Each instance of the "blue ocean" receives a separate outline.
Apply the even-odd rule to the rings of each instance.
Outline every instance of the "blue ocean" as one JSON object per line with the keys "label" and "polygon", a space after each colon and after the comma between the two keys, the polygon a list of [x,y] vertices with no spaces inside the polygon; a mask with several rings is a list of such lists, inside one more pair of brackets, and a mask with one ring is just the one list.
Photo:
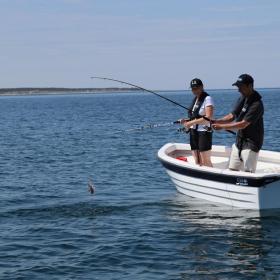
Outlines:
{"label": "blue ocean", "polygon": [[[188,142],[188,135],[176,131],[179,127],[170,123],[187,115],[183,109],[148,93],[142,92],[112,93],[102,94],[85,94],[30,96],[0,96],[0,148],[0,279],[105,279],[139,280],[174,279],[280,279],[280,214],[276,210],[261,216],[259,212],[231,208],[188,197],[178,193],[157,158],[157,150],[168,142]],[[280,89],[259,89],[265,105],[265,149],[280,151],[280,130],[279,99]],[[213,97],[216,107],[215,116],[220,117],[230,112],[240,93],[234,90],[209,90],[209,94]],[[191,105],[192,93],[185,91],[166,91],[161,94],[186,106]],[[233,135],[225,132],[214,132],[213,144],[231,145],[235,140]],[[89,194],[87,185],[90,177],[95,186],[95,195]]]}

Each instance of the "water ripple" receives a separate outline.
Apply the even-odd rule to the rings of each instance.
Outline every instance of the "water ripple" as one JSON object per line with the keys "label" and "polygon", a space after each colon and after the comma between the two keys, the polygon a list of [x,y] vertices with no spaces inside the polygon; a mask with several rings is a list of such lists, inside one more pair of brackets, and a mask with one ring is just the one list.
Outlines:
{"label": "water ripple", "polygon": [[[156,158],[157,149],[167,142],[186,142],[186,135],[177,133],[174,126],[156,128],[130,132],[126,130],[148,124],[167,123],[182,117],[185,113],[152,95],[140,93],[124,94],[27,97],[1,97],[0,109],[2,115],[0,144],[1,196],[0,218],[1,224],[0,255],[0,279],[189,279],[279,279],[280,233],[280,218],[279,211],[256,212],[215,205],[178,194]],[[265,122],[266,130],[265,149],[279,150],[277,103],[278,90],[263,90],[266,109]],[[235,91],[212,91],[218,115],[227,114],[238,95]],[[189,104],[192,96],[183,92],[164,93],[181,104]],[[215,133],[213,143],[230,145],[235,139],[226,133]],[[87,182],[90,175],[97,189],[94,196],[88,195]]]}

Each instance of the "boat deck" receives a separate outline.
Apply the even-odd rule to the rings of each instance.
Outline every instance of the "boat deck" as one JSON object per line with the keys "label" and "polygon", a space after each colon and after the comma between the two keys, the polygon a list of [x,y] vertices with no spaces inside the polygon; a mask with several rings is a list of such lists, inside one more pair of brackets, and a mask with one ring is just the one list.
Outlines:
{"label": "boat deck", "polygon": [[[276,173],[280,174],[280,160],[274,160],[268,161],[266,157],[265,157],[260,154],[260,156],[257,164],[257,168],[255,173],[259,174],[270,173]],[[212,152],[211,160],[214,168],[225,170],[229,169],[228,168],[229,163],[230,151],[225,152],[222,154],[216,151]],[[195,163],[194,158],[191,153],[191,151],[181,150],[177,150],[167,154],[170,156],[174,158],[181,157],[187,157],[187,162],[190,164],[194,165]]]}

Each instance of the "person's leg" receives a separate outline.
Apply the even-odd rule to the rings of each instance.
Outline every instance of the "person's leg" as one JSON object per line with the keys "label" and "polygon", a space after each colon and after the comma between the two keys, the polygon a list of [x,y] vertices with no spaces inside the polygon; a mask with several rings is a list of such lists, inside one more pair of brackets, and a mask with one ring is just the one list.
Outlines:
{"label": "person's leg", "polygon": [[239,151],[235,144],[233,144],[232,147],[232,149],[229,162],[229,169],[235,171],[239,171],[241,169],[241,165],[242,163],[239,157]]}
{"label": "person's leg", "polygon": [[195,164],[200,165],[201,165],[201,161],[200,154],[198,150],[192,150],[192,154],[194,158],[195,162]]}
{"label": "person's leg", "polygon": [[244,166],[244,171],[254,173],[256,170],[257,162],[259,153],[253,151],[249,149],[245,149],[244,151],[243,149],[241,155],[243,160]]}
{"label": "person's leg", "polygon": [[211,167],[213,167],[211,160],[211,150],[206,151],[200,152],[201,164],[201,165]]}
{"label": "person's leg", "polygon": [[203,131],[200,131],[199,134],[199,140],[198,142],[200,158],[201,158],[201,165],[211,167],[213,167],[211,160],[212,139],[212,133],[207,132]]}
{"label": "person's leg", "polygon": [[194,158],[196,164],[199,165],[200,165],[201,160],[200,160],[198,148],[198,132],[196,130],[192,129],[190,129],[190,144],[192,152],[192,154]]}

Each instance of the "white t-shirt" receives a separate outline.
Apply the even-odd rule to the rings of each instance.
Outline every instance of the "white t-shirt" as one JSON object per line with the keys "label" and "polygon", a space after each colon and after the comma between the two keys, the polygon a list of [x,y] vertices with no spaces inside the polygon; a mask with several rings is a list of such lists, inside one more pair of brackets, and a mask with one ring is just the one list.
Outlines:
{"label": "white t-shirt", "polygon": [[[205,108],[209,106],[213,106],[214,108],[214,104],[213,99],[211,96],[206,96],[206,99],[205,97],[203,104],[202,102],[202,106],[201,106],[199,111],[199,115],[204,116],[206,115],[205,110]],[[200,131],[208,131],[203,127],[205,126],[211,127],[210,126],[209,122],[207,125],[206,124],[204,125],[198,125],[198,126],[197,130]],[[192,128],[196,128],[194,127],[196,126],[192,127]]]}

